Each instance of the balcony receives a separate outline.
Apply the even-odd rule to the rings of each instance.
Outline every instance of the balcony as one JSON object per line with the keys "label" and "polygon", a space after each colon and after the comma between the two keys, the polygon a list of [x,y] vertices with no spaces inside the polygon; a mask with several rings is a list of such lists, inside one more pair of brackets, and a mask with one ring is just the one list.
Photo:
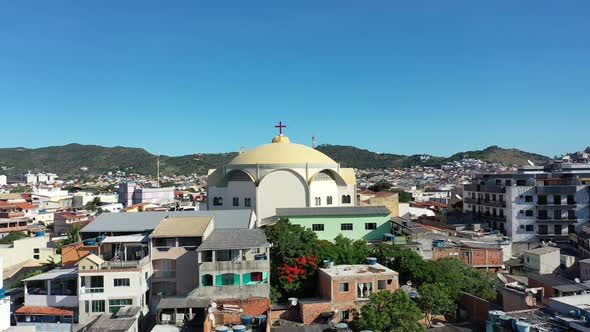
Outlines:
{"label": "balcony", "polygon": [[503,186],[495,185],[486,185],[470,184],[466,184],[468,185],[464,185],[464,191],[474,191],[478,192],[495,193],[505,193],[507,189]]}
{"label": "balcony", "polygon": [[110,270],[117,269],[133,269],[140,268],[150,263],[150,258],[151,257],[147,256],[139,260],[116,261],[106,261],[101,265],[101,269],[106,269]]}
{"label": "balcony", "polygon": [[78,301],[78,295],[37,295],[27,294],[25,298],[25,305],[30,306],[60,307],[77,307],[79,302]]}
{"label": "balcony", "polygon": [[100,293],[104,293],[104,287],[81,287],[80,290],[80,294],[91,294]]}
{"label": "balcony", "polygon": [[483,199],[478,201],[480,201],[480,203],[478,204],[489,206],[498,207],[502,207],[502,208],[506,207],[506,202],[504,201],[499,201],[487,200]]}
{"label": "balcony", "polygon": [[271,268],[268,260],[253,260],[251,261],[227,261],[205,262],[200,263],[199,267],[199,271],[203,273],[209,271],[231,271],[235,270],[248,271],[267,271]]}
{"label": "balcony", "polygon": [[570,185],[566,186],[539,186],[535,187],[536,194],[544,195],[561,194],[575,194],[577,191],[577,187],[574,185]]}
{"label": "balcony", "polygon": [[506,221],[506,216],[502,215],[491,215],[481,214],[477,214],[476,217],[480,219],[487,220],[498,221],[502,221],[500,222]]}
{"label": "balcony", "polygon": [[154,278],[176,278],[176,271],[174,270],[154,270],[153,275]]}
{"label": "balcony", "polygon": [[270,287],[268,282],[263,284],[247,285],[238,285],[216,286],[209,286],[199,287],[197,292],[200,297],[230,298],[238,298],[261,297],[268,297],[270,292]]}

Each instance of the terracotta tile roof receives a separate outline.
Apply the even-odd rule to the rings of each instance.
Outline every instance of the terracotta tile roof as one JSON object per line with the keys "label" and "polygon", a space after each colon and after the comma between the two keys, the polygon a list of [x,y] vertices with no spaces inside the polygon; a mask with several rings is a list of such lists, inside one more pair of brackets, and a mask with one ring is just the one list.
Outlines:
{"label": "terracotta tile roof", "polygon": [[28,314],[45,315],[74,315],[74,309],[52,307],[38,306],[23,306],[15,310],[15,314],[25,314],[30,315]]}
{"label": "terracotta tile roof", "polygon": [[29,203],[24,203],[24,202],[22,203],[17,203],[15,204],[18,208],[23,209],[34,209],[38,208],[38,207],[34,205]]}

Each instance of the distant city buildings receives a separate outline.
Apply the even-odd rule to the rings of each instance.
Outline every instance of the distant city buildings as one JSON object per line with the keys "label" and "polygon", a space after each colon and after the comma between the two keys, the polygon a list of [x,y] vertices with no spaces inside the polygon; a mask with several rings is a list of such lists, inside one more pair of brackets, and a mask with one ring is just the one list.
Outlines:
{"label": "distant city buildings", "polygon": [[118,195],[118,201],[125,207],[142,203],[150,203],[160,205],[169,205],[175,203],[174,189],[173,187],[161,188],[147,188],[141,187],[132,182],[120,183],[117,191]]}

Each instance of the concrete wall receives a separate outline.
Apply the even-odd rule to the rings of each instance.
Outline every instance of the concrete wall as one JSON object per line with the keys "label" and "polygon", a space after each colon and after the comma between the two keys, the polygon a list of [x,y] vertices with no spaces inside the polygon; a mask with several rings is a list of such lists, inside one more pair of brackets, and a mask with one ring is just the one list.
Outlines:
{"label": "concrete wall", "polygon": [[580,278],[583,282],[584,281],[590,280],[590,261],[586,262],[581,261],[579,262],[580,268]]}
{"label": "concrete wall", "polygon": [[[383,234],[391,232],[390,219],[389,215],[364,215],[360,216],[331,216],[289,217],[289,221],[293,224],[312,229],[313,224],[324,224],[324,231],[316,231],[318,238],[331,241],[337,236],[341,234],[348,238],[354,239],[375,240],[383,240]],[[341,230],[341,224],[353,223],[353,231],[345,231]],[[377,229],[373,230],[365,230],[365,223],[377,223]]]}
{"label": "concrete wall", "polygon": [[560,266],[560,253],[561,252],[558,250],[540,255],[532,253],[524,253],[524,267],[537,271],[540,273],[551,273]]}
{"label": "concrete wall", "polygon": [[12,246],[10,245],[0,245],[0,256],[4,258],[4,268],[9,268],[9,267],[23,262],[30,259],[33,259],[35,254],[33,249],[40,248],[47,248],[47,244],[49,241],[49,236],[42,236],[38,237],[30,237],[21,239],[14,241]]}

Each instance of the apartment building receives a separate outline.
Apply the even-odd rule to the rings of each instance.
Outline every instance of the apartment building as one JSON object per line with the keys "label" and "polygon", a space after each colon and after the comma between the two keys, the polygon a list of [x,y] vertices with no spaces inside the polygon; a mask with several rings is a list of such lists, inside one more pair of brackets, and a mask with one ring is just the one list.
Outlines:
{"label": "apartment building", "polygon": [[484,174],[475,178],[472,184],[465,184],[463,188],[464,192],[464,213],[470,213],[477,219],[488,224],[490,228],[497,230],[510,237],[513,243],[513,251],[517,253],[534,248],[542,241],[564,242],[568,240],[568,234],[578,232],[584,223],[590,219],[589,201],[590,193],[590,165],[584,164],[564,164],[557,162],[550,165],[525,167],[513,173],[493,174]]}
{"label": "apartment building", "polygon": [[130,183],[121,183],[118,188],[118,202],[123,204],[125,207],[141,203],[151,203],[161,205],[171,204],[174,203],[174,187],[160,188],[147,188],[139,187],[134,183],[128,182]]}

